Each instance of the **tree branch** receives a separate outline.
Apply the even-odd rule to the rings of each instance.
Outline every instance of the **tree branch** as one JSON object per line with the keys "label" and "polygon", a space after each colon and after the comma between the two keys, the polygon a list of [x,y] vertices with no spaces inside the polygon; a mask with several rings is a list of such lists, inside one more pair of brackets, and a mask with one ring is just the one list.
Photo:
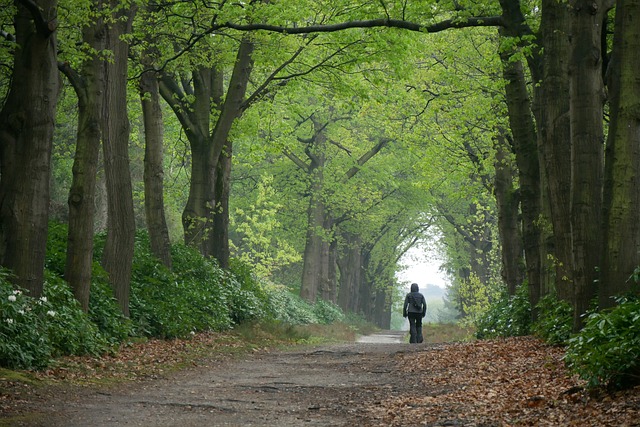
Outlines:
{"label": "tree branch", "polygon": [[286,150],[283,150],[284,155],[290,159],[293,163],[301,169],[308,173],[309,171],[309,165],[308,165],[301,159],[289,150],[285,149]]}
{"label": "tree branch", "polygon": [[54,19],[48,22],[43,15],[39,7],[34,1],[30,0],[17,0],[17,2],[26,8],[29,12],[33,18],[37,31],[42,37],[47,38],[57,29],[57,21],[58,20]]}
{"label": "tree branch", "polygon": [[357,166],[354,166],[347,171],[343,179],[343,183],[350,179],[359,171],[362,166],[382,149],[385,145],[392,140],[389,138],[382,138],[378,143],[367,152],[360,157],[357,162]]}
{"label": "tree branch", "polygon": [[240,25],[229,22],[215,25],[209,30],[210,32],[225,28],[233,29],[239,31],[253,31],[260,30],[285,34],[299,34],[335,32],[353,28],[373,28],[382,27],[403,29],[418,32],[433,33],[456,28],[505,26],[502,16],[488,16],[486,17],[471,17],[463,19],[451,19],[428,25],[420,24],[403,20],[380,18],[382,19],[364,20],[359,20],[333,24],[304,26],[300,27],[287,27],[260,23]]}

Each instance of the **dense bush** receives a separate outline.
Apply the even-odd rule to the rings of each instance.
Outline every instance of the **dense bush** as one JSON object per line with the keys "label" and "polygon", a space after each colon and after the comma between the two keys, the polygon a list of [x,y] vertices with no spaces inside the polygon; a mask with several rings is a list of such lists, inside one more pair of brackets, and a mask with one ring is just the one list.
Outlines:
{"label": "dense bush", "polygon": [[565,301],[558,300],[555,294],[549,294],[542,298],[537,306],[538,312],[538,316],[532,327],[532,332],[549,344],[557,345],[558,344],[566,344],[572,333],[573,310],[570,304]]}
{"label": "dense bush", "polygon": [[172,247],[173,271],[169,270],[150,254],[145,234],[139,233],[136,245],[131,285],[130,316],[136,330],[137,334],[165,338],[184,337],[197,331],[226,329],[231,326],[230,303],[236,290],[225,277],[225,273],[212,261],[204,258],[195,249],[182,245],[176,245]]}
{"label": "dense bush", "polygon": [[250,267],[237,260],[232,260],[230,271],[221,270],[215,261],[202,257],[197,250],[180,244],[172,246],[173,269],[169,270],[151,254],[147,233],[141,232],[136,234],[130,293],[130,319],[124,318],[114,297],[105,272],[98,263],[104,245],[105,235],[96,235],[89,309],[88,314],[82,311],[67,283],[62,279],[66,260],[67,226],[52,223],[48,246],[43,297],[38,299],[31,298],[8,281],[8,272],[0,270],[0,366],[12,368],[41,368],[47,366],[52,357],[63,355],[97,354],[110,350],[132,336],[143,336],[164,338],[183,337],[200,331],[225,329],[243,323],[271,321],[292,325],[315,323],[330,323],[345,319],[342,311],[333,304],[321,301],[315,304],[309,304],[283,286],[267,284],[258,280]]}
{"label": "dense bush", "polygon": [[268,290],[268,301],[269,309],[275,319],[289,324],[304,324],[317,323],[318,319],[313,309],[313,305],[303,300],[298,296],[293,294],[285,286],[270,284]]}
{"label": "dense bush", "polygon": [[499,300],[493,303],[487,312],[481,315],[476,322],[476,337],[479,339],[485,339],[497,337],[517,336],[528,335],[531,330],[531,308],[528,297],[527,285],[522,285],[517,290],[515,295],[510,296],[504,293]]}
{"label": "dense bush", "polygon": [[607,386],[613,388],[623,388],[640,382],[640,302],[636,299],[620,299],[617,306],[612,309],[590,314],[586,320],[585,326],[580,333],[570,338],[565,359],[569,368],[588,382],[589,386]]}
{"label": "dense bush", "polygon": [[8,273],[2,269],[0,273],[0,366],[16,369],[21,368],[40,368],[46,366],[51,356],[52,348],[47,331],[47,321],[46,316],[50,315],[52,310],[48,307],[46,298],[36,300],[28,296],[23,290],[14,288],[8,281]]}
{"label": "dense bush", "polygon": [[238,259],[232,258],[230,261],[230,274],[227,279],[231,287],[235,290],[232,294],[230,305],[231,316],[234,324],[239,324],[248,321],[272,317],[272,311],[270,306],[267,292],[249,265]]}
{"label": "dense bush", "polygon": [[330,324],[336,322],[343,321],[345,318],[344,314],[340,308],[333,303],[322,300],[318,300],[313,307],[313,311],[317,319],[317,322],[323,324]]}
{"label": "dense bush", "polygon": [[110,343],[108,339],[82,310],[72,294],[67,284],[58,276],[46,270],[43,297],[36,299],[28,296],[25,291],[16,288],[7,281],[7,273],[3,272],[0,278],[0,311],[2,315],[0,326],[0,366],[25,369],[30,368],[41,368],[47,366],[51,358],[62,355],[79,355],[88,354],[97,355],[108,350]]}
{"label": "dense bush", "polygon": [[46,326],[49,339],[52,344],[52,356],[69,355],[81,355],[85,354],[98,355],[108,350],[108,341],[98,329],[97,325],[92,322],[88,315],[82,311],[80,305],[73,295],[67,283],[61,278],[47,271],[43,294],[48,309]]}

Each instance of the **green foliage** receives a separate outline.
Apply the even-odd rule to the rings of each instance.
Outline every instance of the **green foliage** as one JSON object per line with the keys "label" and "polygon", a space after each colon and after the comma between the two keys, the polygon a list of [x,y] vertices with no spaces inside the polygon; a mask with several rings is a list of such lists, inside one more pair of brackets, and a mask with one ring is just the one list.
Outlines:
{"label": "green foliage", "polygon": [[17,369],[36,369],[46,367],[52,357],[63,355],[81,355],[88,354],[97,355],[109,350],[109,340],[82,310],[64,281],[53,273],[45,271],[46,280],[42,297],[37,299],[28,296],[23,290],[14,288],[8,281],[8,273],[4,270],[0,277],[0,310],[2,314],[0,320],[0,366]]}
{"label": "green foliage", "polygon": [[317,323],[326,324],[330,324],[336,322],[343,321],[345,318],[344,314],[340,308],[334,304],[330,302],[322,300],[318,300],[313,307],[313,311],[317,319]]}
{"label": "green foliage", "polygon": [[68,233],[68,225],[57,222],[50,221],[48,225],[47,246],[46,259],[45,264],[46,268],[52,272],[57,274],[62,277],[64,275],[66,260],[67,243]]}
{"label": "green foliage", "polygon": [[572,317],[573,310],[570,304],[565,301],[558,300],[555,294],[549,294],[542,298],[537,306],[538,312],[538,316],[532,327],[532,332],[550,344],[565,344],[571,335],[573,318]]}
{"label": "green foliage", "polygon": [[588,382],[589,387],[606,386],[613,388],[622,388],[637,384],[640,377],[640,301],[636,299],[620,299],[617,306],[610,310],[590,314],[586,320],[585,327],[575,336],[569,339],[565,360],[570,370]]}
{"label": "green foliage", "polygon": [[255,274],[263,278],[269,278],[275,270],[301,260],[300,254],[285,240],[279,237],[279,232],[283,227],[276,215],[284,206],[276,200],[280,199],[273,185],[273,176],[263,176],[258,184],[256,199],[247,209],[236,208],[231,225],[240,236],[239,252],[238,256],[241,260],[254,266]]}
{"label": "green foliage", "polygon": [[[321,301],[315,304],[309,304],[283,286],[270,285],[260,281],[249,264],[232,258],[230,271],[224,271],[212,260],[204,258],[196,249],[182,245],[172,246],[173,271],[169,270],[150,253],[147,233],[141,232],[136,234],[130,298],[130,319],[124,318],[109,286],[106,273],[96,261],[93,267],[89,313],[84,313],[67,283],[62,279],[66,238],[66,227],[52,224],[47,262],[51,269],[45,272],[44,295],[39,299],[32,298],[10,284],[8,272],[0,270],[0,366],[12,368],[45,368],[51,359],[63,355],[99,354],[108,351],[133,335],[165,338],[184,337],[200,331],[227,329],[235,325],[274,321],[292,325],[320,323],[327,324],[343,320],[345,315],[333,304]],[[101,251],[102,236],[98,236],[97,254]]]}
{"label": "green foliage", "polygon": [[304,324],[317,323],[317,318],[313,310],[313,306],[288,290],[285,286],[279,285],[270,285],[268,294],[269,308],[275,319],[290,324]]}
{"label": "green foliage", "polygon": [[270,317],[267,291],[257,277],[256,274],[248,264],[239,259],[232,258],[230,261],[230,268],[231,276],[229,279],[233,286],[239,289],[233,295],[231,303],[231,310],[232,318],[235,324],[240,324],[244,322],[261,318]]}
{"label": "green foliage", "polygon": [[93,280],[90,291],[89,314],[90,319],[93,321],[110,345],[115,346],[124,341],[128,337],[133,334],[133,326],[130,319],[125,318],[113,294],[112,289],[107,281],[106,272],[96,263],[94,263],[93,274]]}
{"label": "green foliage", "polygon": [[68,285],[59,277],[47,271],[41,307],[48,307],[46,319],[46,329],[52,348],[52,356],[69,355],[82,355],[87,354],[98,355],[108,350],[108,341],[100,332],[96,324],[92,322],[88,315],[83,312],[79,304],[73,295]]}
{"label": "green foliage", "polygon": [[479,339],[487,339],[497,337],[520,336],[529,334],[531,329],[531,307],[528,299],[527,288],[526,284],[519,287],[515,295],[509,296],[506,292],[502,294],[501,298],[492,304],[489,309],[479,316],[475,324],[477,329],[476,336]]}
{"label": "green foliage", "polygon": [[473,323],[483,322],[483,318],[487,316],[493,316],[490,312],[494,310],[496,305],[492,302],[500,299],[505,300],[505,295],[500,296],[499,291],[483,284],[476,274],[471,273],[469,279],[464,281],[458,286],[457,293],[457,297],[461,303],[461,307],[467,321]]}
{"label": "green foliage", "polygon": [[172,249],[174,272],[170,271],[150,253],[146,233],[137,233],[131,288],[130,316],[135,326],[137,334],[165,338],[184,337],[197,331],[226,329],[232,325],[229,308],[233,290],[225,278],[224,272],[213,262],[202,257],[195,249],[182,245],[175,245]]}
{"label": "green foliage", "polygon": [[47,332],[46,323],[46,317],[49,310],[45,310],[46,299],[40,299],[36,300],[26,295],[25,291],[21,289],[15,289],[8,281],[9,273],[3,269],[0,273],[0,366],[16,369],[39,368],[46,366],[50,359],[52,348]]}
{"label": "green foliage", "polygon": [[[108,283],[108,275],[96,260],[92,267],[92,280],[90,292],[89,313],[89,318],[95,325],[106,342],[110,345],[116,345],[126,339],[131,333],[131,321],[124,317],[113,295],[112,289]],[[68,231],[68,225],[53,221],[49,223],[46,260],[49,282],[60,296],[59,306],[64,307],[68,304],[75,304],[75,299],[69,298],[71,292],[66,284],[59,279],[63,277],[65,268]]]}

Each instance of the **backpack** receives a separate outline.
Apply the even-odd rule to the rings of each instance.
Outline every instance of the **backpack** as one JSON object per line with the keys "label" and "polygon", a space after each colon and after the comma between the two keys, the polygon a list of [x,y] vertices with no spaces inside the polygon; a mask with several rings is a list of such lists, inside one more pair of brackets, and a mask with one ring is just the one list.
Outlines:
{"label": "backpack", "polygon": [[410,299],[412,304],[414,308],[418,310],[422,310],[422,298],[421,298],[416,295],[412,295]]}

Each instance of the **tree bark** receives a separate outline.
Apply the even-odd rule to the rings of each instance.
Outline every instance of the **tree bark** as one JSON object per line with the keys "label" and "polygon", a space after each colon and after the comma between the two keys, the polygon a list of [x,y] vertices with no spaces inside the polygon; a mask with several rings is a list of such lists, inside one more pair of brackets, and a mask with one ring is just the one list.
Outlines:
{"label": "tree bark", "polygon": [[152,253],[168,268],[172,267],[169,236],[164,207],[163,130],[162,110],[160,104],[159,85],[156,73],[148,70],[140,78],[140,88],[145,136],[144,182],[145,196],[145,215]]}
{"label": "tree bark", "polygon": [[27,289],[32,297],[38,297],[42,294],[48,222],[49,195],[51,168],[51,156],[55,114],[60,84],[56,54],[57,0],[43,0],[38,2],[37,8],[26,9],[25,2],[16,2],[16,12],[14,23],[16,47],[14,51],[13,73],[8,95],[0,115],[0,264],[13,271],[15,284]]}
{"label": "tree bark", "polygon": [[107,237],[101,263],[109,275],[109,279],[120,308],[125,316],[129,316],[129,302],[131,273],[134,249],[135,226],[132,193],[132,187],[128,151],[130,127],[127,110],[127,73],[128,45],[119,38],[130,31],[134,10],[126,10],[126,16],[118,16],[117,21],[109,26],[106,32],[106,46],[113,54],[113,61],[105,63],[105,91],[103,115],[103,147],[108,204]]}
{"label": "tree bark", "polygon": [[536,223],[539,219],[541,213],[540,180],[539,162],[535,126],[521,62],[510,60],[508,52],[502,52],[501,56],[503,67],[503,74],[506,82],[505,89],[511,131],[513,136],[514,149],[519,175],[524,250],[526,262],[526,269],[529,288],[529,298],[532,305],[537,305],[541,295],[541,235],[540,230]]}
{"label": "tree bark", "polygon": [[213,230],[212,236],[213,240],[210,244],[213,250],[212,255],[218,262],[220,267],[225,269],[229,268],[230,249],[229,248],[229,209],[230,185],[232,162],[232,142],[229,140],[220,156],[217,165],[217,172],[215,192],[215,198],[219,203],[214,215]]}
{"label": "tree bark", "polygon": [[343,311],[357,313],[359,284],[362,277],[362,261],[360,237],[349,233],[344,233],[343,237],[345,241],[341,255],[337,259],[337,264],[340,273],[339,278],[338,304]]}
{"label": "tree bark", "polygon": [[[315,302],[322,280],[323,269],[322,266],[322,255],[324,239],[323,235],[326,212],[323,200],[323,178],[324,156],[324,152],[319,152],[317,156],[312,157],[309,169],[311,183],[309,203],[307,217],[307,227],[305,243],[305,248],[303,256],[303,270],[300,294],[301,298],[311,302]],[[321,144],[316,141],[316,145]]]}
{"label": "tree bark", "polygon": [[582,328],[582,315],[587,312],[595,295],[596,268],[601,267],[602,225],[603,144],[603,110],[604,94],[602,76],[602,55],[601,48],[602,26],[605,12],[603,0],[576,0],[571,2],[571,53],[569,69],[570,73],[570,114],[572,150],[572,187],[571,220],[573,243],[573,266],[575,293],[574,330]]}
{"label": "tree bark", "polygon": [[611,307],[615,302],[611,297],[630,292],[636,284],[630,278],[638,264],[638,250],[640,246],[640,159],[640,80],[638,72],[640,68],[640,26],[637,21],[640,16],[640,0],[617,0],[613,51],[609,74],[610,122],[606,152],[604,199],[604,251],[602,275],[599,292],[600,307]]}
{"label": "tree bark", "polygon": [[508,295],[515,295],[517,287],[522,284],[525,276],[524,270],[523,246],[519,218],[519,208],[520,202],[518,192],[514,185],[514,179],[515,173],[510,156],[510,151],[503,135],[499,135],[495,145],[496,149],[495,181],[494,190],[498,212],[498,227],[501,244],[502,276],[507,286]]}
{"label": "tree bark", "polygon": [[[95,203],[96,184],[99,154],[102,134],[101,128],[103,97],[105,86],[105,69],[103,60],[95,56],[84,63],[81,74],[76,73],[64,64],[61,69],[69,79],[77,95],[79,108],[76,147],[72,172],[73,176],[68,198],[69,218],[67,252],[64,276],[84,311],[88,311],[89,305],[93,258]],[[97,52],[102,52],[105,47],[105,28],[101,19],[83,29],[83,40]]]}
{"label": "tree bark", "polygon": [[569,116],[569,77],[568,73],[569,43],[569,10],[566,3],[549,0],[543,0],[541,29],[543,52],[543,74],[539,89],[536,93],[536,110],[540,112],[538,119],[538,143],[544,160],[551,221],[553,229],[555,265],[555,286],[558,297],[567,302],[573,302],[572,246],[571,231],[571,134]]}

